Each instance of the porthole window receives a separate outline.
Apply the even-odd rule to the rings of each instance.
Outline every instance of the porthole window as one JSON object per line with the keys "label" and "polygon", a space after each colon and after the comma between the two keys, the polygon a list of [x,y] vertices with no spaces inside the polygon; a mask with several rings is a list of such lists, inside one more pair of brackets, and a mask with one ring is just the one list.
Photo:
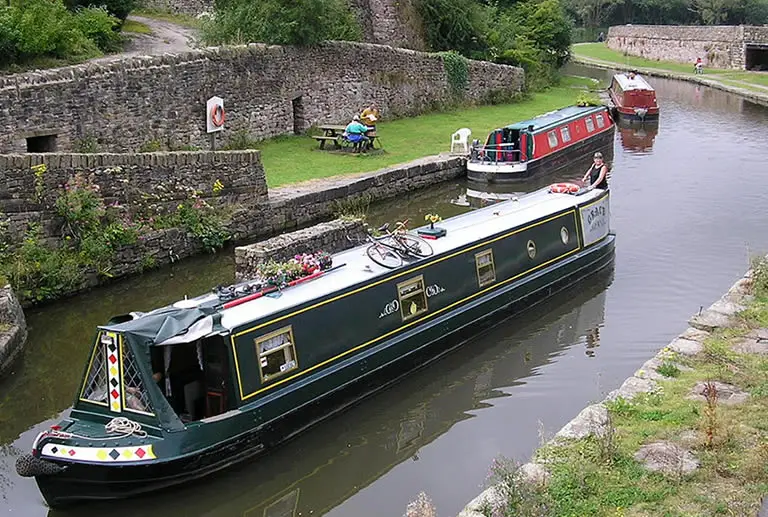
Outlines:
{"label": "porthole window", "polygon": [[529,258],[534,259],[536,255],[536,246],[533,240],[529,240],[527,244],[527,251]]}
{"label": "porthole window", "polygon": [[260,373],[262,382],[266,382],[271,380],[299,367],[298,366],[294,342],[292,331],[292,327],[289,326],[255,339],[256,348],[259,360]]}
{"label": "porthole window", "polygon": [[479,285],[481,288],[496,281],[495,270],[495,266],[493,256],[493,251],[490,249],[476,254],[475,257],[478,281]]}
{"label": "porthole window", "polygon": [[548,133],[548,137],[549,145],[552,149],[553,148],[557,147],[558,143],[557,135],[555,131],[552,131]]}
{"label": "porthole window", "polygon": [[566,227],[562,227],[560,233],[561,240],[564,245],[567,245],[569,241],[569,232],[567,228]]}
{"label": "porthole window", "polygon": [[400,305],[402,320],[407,321],[427,311],[428,309],[426,292],[424,286],[423,276],[420,276],[401,283],[397,285],[399,303]]}

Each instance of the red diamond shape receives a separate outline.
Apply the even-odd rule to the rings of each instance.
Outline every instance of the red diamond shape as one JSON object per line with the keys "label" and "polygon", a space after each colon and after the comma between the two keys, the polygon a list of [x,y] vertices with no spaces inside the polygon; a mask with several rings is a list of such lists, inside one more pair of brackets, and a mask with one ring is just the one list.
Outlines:
{"label": "red diamond shape", "polygon": [[119,397],[119,392],[118,392],[115,390],[114,389],[111,393],[112,397],[116,399]]}
{"label": "red diamond shape", "polygon": [[135,452],[135,453],[139,458],[143,458],[146,454],[146,453],[142,448],[138,448]]}
{"label": "red diamond shape", "polygon": [[113,364],[117,362],[117,359],[115,355],[110,355],[109,357],[109,361]]}
{"label": "red diamond shape", "polygon": [[68,453],[70,456],[74,456],[76,453],[74,449],[70,449],[68,452]]}

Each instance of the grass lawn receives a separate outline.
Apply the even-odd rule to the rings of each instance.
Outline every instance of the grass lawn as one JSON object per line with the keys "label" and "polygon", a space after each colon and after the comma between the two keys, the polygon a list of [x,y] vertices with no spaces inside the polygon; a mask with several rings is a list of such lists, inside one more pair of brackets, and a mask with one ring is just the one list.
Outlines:
{"label": "grass lawn", "polygon": [[[575,56],[603,61],[617,64],[624,68],[648,68],[684,74],[692,76],[693,63],[687,64],[665,61],[659,61],[627,55],[617,51],[609,49],[604,43],[583,43],[572,46],[572,52]],[[708,68],[704,68],[703,78],[718,80],[730,85],[768,93],[768,73]],[[750,83],[757,87],[751,87],[747,84],[739,84],[739,82]]]}
{"label": "grass lawn", "polygon": [[145,8],[131,10],[132,15],[164,21],[191,28],[200,28],[200,21],[196,18],[192,16],[180,14],[176,14],[160,10]]}
{"label": "grass lawn", "polygon": [[151,34],[152,32],[151,28],[145,24],[131,19],[126,19],[122,26],[122,32],[126,32],[144,34]]}
{"label": "grass lawn", "polygon": [[371,171],[423,157],[449,151],[451,134],[461,127],[468,127],[473,131],[469,141],[475,138],[483,141],[492,129],[575,103],[579,90],[594,85],[592,81],[586,78],[565,77],[559,86],[533,95],[528,99],[510,104],[482,106],[381,122],[376,127],[384,149],[384,153],[367,155],[344,154],[319,150],[317,142],[308,136],[283,136],[258,143],[257,147],[261,152],[269,187],[274,187],[316,178],[322,178],[341,174]]}

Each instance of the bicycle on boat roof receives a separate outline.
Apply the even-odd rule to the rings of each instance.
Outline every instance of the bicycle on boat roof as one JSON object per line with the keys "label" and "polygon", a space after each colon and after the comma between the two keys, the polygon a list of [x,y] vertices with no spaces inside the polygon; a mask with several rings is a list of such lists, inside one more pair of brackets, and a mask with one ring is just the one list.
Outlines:
{"label": "bicycle on boat roof", "polygon": [[391,269],[397,268],[403,264],[403,259],[427,257],[433,255],[433,249],[427,241],[421,238],[407,233],[407,227],[408,220],[395,223],[395,231],[389,231],[389,222],[378,228],[378,232],[385,234],[380,236],[373,236],[369,231],[366,236],[371,245],[366,250],[367,256],[376,263],[384,267]]}

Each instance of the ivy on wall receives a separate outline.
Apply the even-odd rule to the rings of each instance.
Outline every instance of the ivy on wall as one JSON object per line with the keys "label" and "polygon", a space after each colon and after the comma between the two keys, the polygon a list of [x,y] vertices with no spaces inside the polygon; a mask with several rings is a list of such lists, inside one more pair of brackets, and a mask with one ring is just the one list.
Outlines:
{"label": "ivy on wall", "polygon": [[439,52],[442,59],[444,68],[451,93],[455,98],[459,99],[463,98],[466,89],[468,84],[469,76],[469,71],[468,62],[465,57],[454,51]]}

